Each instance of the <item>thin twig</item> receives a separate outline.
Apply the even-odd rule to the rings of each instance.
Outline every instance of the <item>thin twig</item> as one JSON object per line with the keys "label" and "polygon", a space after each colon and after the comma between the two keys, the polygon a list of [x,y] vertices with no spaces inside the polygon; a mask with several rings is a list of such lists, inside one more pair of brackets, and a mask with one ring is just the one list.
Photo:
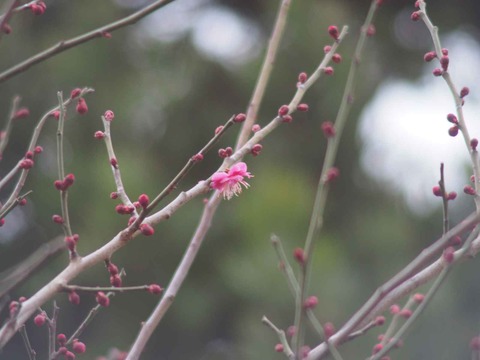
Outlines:
{"label": "thin twig", "polygon": [[0,73],[0,83],[1,83],[18,74],[25,71],[34,65],[44,61],[64,51],[96,38],[101,38],[106,36],[116,30],[135,23],[139,20],[160,8],[174,1],[175,0],[158,0],[144,8],[124,18],[98,28],[89,32],[68,40],[61,41],[55,45],[35,55]]}
{"label": "thin twig", "polygon": [[[472,148],[471,141],[463,111],[463,101],[455,86],[448,69],[445,69],[442,73],[443,78],[447,84],[455,103],[458,122],[458,126],[460,129],[468,152],[470,156],[475,180],[475,188],[476,192],[480,192],[480,164],[478,154],[478,152]],[[425,1],[421,0],[418,2],[420,9],[419,14],[431,35],[437,59],[441,59],[443,55],[441,43],[438,33],[438,27],[434,25],[428,16],[426,10],[426,5]],[[480,211],[480,196],[476,194],[474,199],[477,211]]]}
{"label": "thin twig", "polygon": [[289,345],[289,344],[284,331],[275,326],[266,316],[263,316],[262,320],[262,324],[263,323],[272,329],[277,335],[280,341],[280,342],[283,346],[283,351],[286,356],[291,360],[295,360],[297,358],[296,357]]}
{"label": "thin twig", "polygon": [[73,285],[65,285],[63,288],[64,291],[69,292],[74,291],[79,292],[83,291],[84,292],[92,292],[105,291],[114,293],[115,292],[121,293],[129,291],[146,291],[149,289],[149,285],[130,286],[126,287],[93,287]]}
{"label": "thin twig", "polygon": [[0,19],[0,40],[2,36],[3,36],[5,28],[6,27],[11,16],[14,10],[14,9],[18,2],[18,0],[10,0],[10,2],[5,5],[6,10]]}
{"label": "thin twig", "polygon": [[[16,200],[26,181],[30,169],[22,169],[21,172],[20,177],[12,192],[7,200],[0,209],[0,219],[4,217],[6,213],[5,209],[11,209],[12,203],[16,204]],[[39,121],[35,128],[27,150],[27,152],[33,152],[44,125],[47,120],[51,116],[53,112],[59,110],[58,105],[48,111]],[[89,93],[93,92],[94,90],[90,88],[84,88],[81,92],[80,96],[84,96]],[[64,107],[71,103],[72,99],[70,98],[64,101]],[[5,184],[4,179],[0,181],[0,190]],[[19,164],[15,165],[19,167]]]}
{"label": "thin twig", "polygon": [[22,325],[21,329],[20,327],[20,332],[22,336],[23,341],[28,355],[29,356],[29,360],[35,360],[36,358],[36,353],[34,349],[32,348],[26,329],[25,325]]}
{"label": "thin twig", "polygon": [[[5,126],[3,130],[0,134],[0,162],[3,158],[4,151],[8,143],[12,129],[13,122],[16,112],[17,112],[20,101],[20,97],[19,96],[15,96],[12,101],[12,102],[7,120]],[[1,32],[1,26],[0,28],[0,34]],[[0,189],[1,191],[1,186]]]}
{"label": "thin twig", "polygon": [[297,296],[295,316],[295,324],[297,331],[293,338],[294,348],[299,349],[303,341],[303,326],[302,324],[304,315],[303,306],[304,301],[307,295],[312,269],[312,256],[316,240],[323,226],[323,217],[329,190],[329,184],[325,181],[328,172],[333,167],[336,157],[338,151],[339,143],[349,112],[354,100],[354,95],[356,75],[361,59],[367,35],[367,30],[371,25],[379,5],[376,0],[373,0],[371,4],[352,58],[346,84],[337,116],[334,124],[336,133],[334,137],[329,138],[323,164],[321,175],[318,183],[316,195],[304,248],[304,254],[306,261],[301,271],[299,281],[300,287],[300,291]]}
{"label": "thin twig", "polygon": [[274,27],[271,34],[267,50],[259,76],[246,113],[246,118],[238,137],[235,149],[237,149],[244,145],[248,138],[252,130],[252,126],[256,120],[259,109],[261,103],[274,66],[280,42],[283,36],[284,31],[290,7],[291,0],[282,0],[277,16]]}

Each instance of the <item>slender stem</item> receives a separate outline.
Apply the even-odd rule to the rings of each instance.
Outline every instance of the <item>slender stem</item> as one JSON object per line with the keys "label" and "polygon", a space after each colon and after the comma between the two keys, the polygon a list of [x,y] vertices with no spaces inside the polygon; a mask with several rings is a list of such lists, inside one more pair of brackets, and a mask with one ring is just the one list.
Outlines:
{"label": "slender stem", "polygon": [[116,30],[135,23],[142,18],[159,9],[175,0],[158,0],[140,10],[124,18],[103,26],[81,35],[67,40],[62,40],[55,45],[35,55],[0,73],[0,83],[1,83],[16,75],[25,71],[34,65],[42,62],[64,51],[96,38],[102,38]]}
{"label": "slender stem", "polygon": [[280,238],[272,233],[271,238],[271,242],[276,252],[279,259],[280,264],[280,268],[285,275],[288,284],[291,292],[294,298],[299,291],[299,286],[293,270],[289,262],[285,252]]}
{"label": "slender stem", "polygon": [[18,2],[18,0],[10,0],[10,2],[5,5],[6,10],[0,19],[0,38],[3,36],[4,32],[4,27],[7,25],[10,18]]}
{"label": "slender stem", "polygon": [[48,319],[49,341],[49,360],[55,359],[54,358],[55,351],[56,337],[56,333],[57,321],[59,312],[59,308],[56,303],[56,301],[54,301],[53,308],[53,313],[51,319]]}
{"label": "slender stem", "polygon": [[29,358],[29,360],[35,360],[36,358],[36,353],[34,349],[32,348],[26,329],[25,325],[22,325],[21,329],[20,327],[20,333],[21,333],[24,344]]}
{"label": "slender stem", "polygon": [[[90,323],[98,313],[103,307],[99,304],[94,307],[93,307],[85,318],[79,326],[70,337],[66,343],[66,345],[68,345],[72,343],[74,339],[78,339],[83,332]],[[115,295],[113,292],[110,292],[105,295],[109,298]]]}
{"label": "slender stem", "polygon": [[274,27],[271,34],[267,50],[259,76],[247,110],[246,119],[239,134],[237,141],[236,148],[237,149],[244,145],[248,138],[252,127],[257,118],[258,111],[273,69],[278,50],[284,31],[290,7],[291,0],[283,0],[280,5]]}
{"label": "slender stem", "polygon": [[[2,160],[4,151],[8,143],[10,136],[12,128],[14,118],[19,106],[20,98],[19,96],[15,96],[12,101],[12,104],[10,108],[9,115],[6,122],[4,129],[0,135],[0,161]],[[0,25],[0,34],[1,32],[1,23]]]}
{"label": "slender stem", "polygon": [[[130,206],[134,209],[133,215],[138,216],[137,211],[133,205],[127,194],[123,183],[119,163],[118,165],[118,160],[115,154],[112,142],[111,131],[111,122],[106,120],[104,116],[102,116],[102,121],[104,128],[104,141],[106,146],[109,159],[114,179],[116,186],[116,191],[120,198],[123,204]],[[116,163],[112,163],[113,160]]]}
{"label": "slender stem", "polygon": [[[475,179],[475,189],[478,194],[480,191],[480,164],[477,151],[472,149],[470,135],[467,126],[463,111],[463,100],[456,88],[449,72],[446,70],[441,74],[447,84],[455,103],[458,122],[459,127],[463,136],[464,141],[471,159],[472,166]],[[424,0],[420,0],[419,3],[420,9],[419,13],[421,18],[425,24],[431,35],[437,57],[439,59],[443,56],[441,42],[438,33],[438,27],[433,24],[427,14],[426,9],[426,4]],[[480,212],[480,197],[477,193],[474,198],[476,209]]]}
{"label": "slender stem", "polygon": [[[63,141],[64,137],[63,133],[66,114],[66,110],[64,106],[63,96],[63,92],[58,92],[57,95],[59,103],[59,117],[57,131],[57,165],[59,181],[65,179],[64,158]],[[63,226],[66,236],[72,236],[72,233],[69,216],[68,201],[68,190],[60,190],[60,201],[61,207],[62,217],[64,221]]]}
{"label": "slender stem", "polygon": [[440,168],[440,176],[439,185],[441,192],[442,196],[443,212],[443,234],[445,234],[449,229],[448,208],[448,197],[447,195],[445,182],[444,175],[444,165],[445,164],[441,163]]}
{"label": "slender stem", "polygon": [[82,291],[87,292],[91,292],[106,291],[114,293],[115,292],[121,293],[129,291],[145,291],[149,289],[149,285],[144,285],[124,287],[92,287],[72,285],[66,285],[63,287],[65,292],[66,291],[68,292],[73,291],[80,292]]}
{"label": "slender stem", "polygon": [[284,331],[275,326],[266,316],[263,316],[262,320],[262,324],[263,323],[272,329],[277,335],[280,341],[283,346],[283,351],[286,356],[291,360],[296,360],[296,357],[289,345]]}
{"label": "slender stem", "polygon": [[323,217],[329,189],[329,184],[325,181],[327,173],[334,164],[338,150],[339,143],[348,115],[350,109],[353,103],[356,75],[361,59],[367,35],[367,30],[372,23],[378,6],[377,2],[372,0],[369,10],[353,55],[342,99],[335,122],[335,126],[336,134],[334,138],[329,138],[323,164],[321,175],[319,180],[308,231],[305,242],[304,253],[306,260],[301,272],[299,281],[300,285],[300,291],[297,296],[295,318],[295,326],[297,330],[296,334],[292,340],[295,345],[294,348],[298,351],[302,345],[303,327],[303,319],[304,315],[303,306],[304,301],[307,295],[313,263],[312,258],[315,242],[323,226]]}

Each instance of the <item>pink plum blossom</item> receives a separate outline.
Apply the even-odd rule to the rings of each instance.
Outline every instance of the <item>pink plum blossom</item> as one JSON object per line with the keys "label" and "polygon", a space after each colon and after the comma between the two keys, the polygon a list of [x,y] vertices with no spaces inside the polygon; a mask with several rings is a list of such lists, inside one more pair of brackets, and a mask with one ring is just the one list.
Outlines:
{"label": "pink plum blossom", "polygon": [[212,176],[211,183],[211,187],[216,190],[222,192],[225,199],[230,200],[234,195],[237,196],[241,193],[242,189],[241,185],[248,189],[249,185],[245,180],[244,182],[244,177],[250,178],[254,176],[249,172],[247,170],[247,166],[245,162],[240,162],[223,172],[217,172]]}

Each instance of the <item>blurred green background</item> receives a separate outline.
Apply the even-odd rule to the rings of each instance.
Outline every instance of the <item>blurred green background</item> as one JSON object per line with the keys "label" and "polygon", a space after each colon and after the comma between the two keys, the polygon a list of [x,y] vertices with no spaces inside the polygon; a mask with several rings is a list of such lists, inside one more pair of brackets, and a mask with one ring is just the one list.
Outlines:
{"label": "blurred green background", "polygon": [[[62,90],[67,95],[73,87],[90,86],[97,91],[86,98],[90,112],[80,117],[70,107],[65,132],[66,171],[74,173],[77,181],[69,193],[72,228],[80,235],[79,252],[86,255],[108,241],[125,225],[127,218],[117,215],[108,194],[115,190],[104,144],[92,135],[102,128],[100,116],[109,108],[117,115],[112,124],[113,141],[127,191],[132,199],[144,192],[153,197],[211,137],[215,128],[235,113],[245,111],[258,73],[279,2],[252,0],[177,1],[134,25],[114,32],[112,39],[96,39],[59,55],[0,85],[0,117],[6,117],[12,97],[18,93],[31,112],[31,117],[17,122],[0,169],[2,177],[25,152],[33,127],[43,113],[56,104],[56,92]],[[293,1],[286,32],[257,122],[265,125],[293,95],[298,72],[312,72],[323,56],[323,46],[330,43],[327,26],[349,24],[351,33],[339,50],[345,61],[335,67],[335,76],[324,78],[303,98],[310,106],[310,112],[294,114],[294,123],[282,126],[263,142],[262,156],[245,158],[252,173],[251,188],[232,200],[221,204],[206,240],[178,297],[148,344],[142,359],[280,359],[284,356],[273,351],[278,338],[259,321],[265,314],[279,327],[286,328],[293,323],[293,302],[269,240],[271,232],[280,236],[289,254],[304,241],[326,144],[319,124],[336,116],[354,46],[370,2],[357,0],[329,0],[321,1]],[[340,327],[380,284],[388,279],[442,233],[441,209],[421,216],[412,213],[401,195],[383,183],[372,180],[358,162],[363,147],[356,134],[360,113],[382,81],[390,77],[413,79],[420,77],[423,52],[430,50],[430,43],[421,40],[424,28],[408,21],[414,1],[386,1],[376,20],[377,35],[369,39],[358,81],[357,95],[342,141],[337,163],[342,175],[330,193],[324,230],[315,252],[314,277],[310,292],[319,297],[318,318]],[[437,359],[468,358],[470,338],[480,331],[478,263],[474,260],[457,267],[405,341],[405,346],[392,354],[393,359]],[[0,69],[5,69],[63,39],[73,37],[131,13],[148,1],[56,1],[47,1],[48,9],[42,17],[20,12],[11,22],[13,33],[1,39]],[[24,189],[33,191],[27,206],[13,211],[0,231],[0,271],[8,269],[61,232],[51,221],[51,215],[60,211],[59,195],[53,186],[56,175],[55,141],[56,122],[48,121],[39,141],[46,151],[38,157]],[[156,283],[166,286],[188,243],[202,211],[202,197],[181,208],[170,220],[159,225],[151,238],[139,237],[113,256],[113,262],[126,270],[125,285]],[[141,325],[159,298],[139,292],[115,296],[109,308],[101,312],[80,339],[87,344],[87,353],[79,358],[93,359],[115,347],[127,351]],[[479,40],[480,4],[477,0],[459,0],[430,5],[430,14],[445,34],[461,27]],[[60,307],[59,331],[70,335],[95,303],[93,295],[82,295],[80,306],[71,305],[63,293],[56,298]],[[32,294],[68,264],[67,254],[61,254],[10,294],[12,299]],[[221,164],[215,148],[187,177],[175,194],[209,176]],[[376,328],[369,334],[340,348],[346,359],[366,358],[381,330]],[[109,285],[108,273],[101,264],[76,278],[75,285]],[[46,357],[47,331],[28,322],[27,328],[40,359]],[[27,359],[20,336],[16,336],[0,355],[0,359]],[[469,200],[458,199],[452,216],[456,221],[473,209]],[[394,27],[401,21],[415,43],[408,47],[400,41]],[[220,140],[219,147],[234,146],[237,127]],[[312,331],[307,344],[318,344]],[[11,187],[0,194],[0,201],[6,198]],[[210,25],[216,36],[206,37]]]}

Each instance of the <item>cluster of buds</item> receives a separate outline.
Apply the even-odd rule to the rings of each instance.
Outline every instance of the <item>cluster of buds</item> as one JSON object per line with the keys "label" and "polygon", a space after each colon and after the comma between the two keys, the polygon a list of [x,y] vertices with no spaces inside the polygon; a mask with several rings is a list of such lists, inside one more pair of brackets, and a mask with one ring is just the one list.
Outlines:
{"label": "cluster of buds", "polygon": [[76,251],[75,250],[79,240],[79,236],[78,234],[74,234],[71,236],[66,236],[64,239],[64,241],[67,246],[67,247],[72,253]]}
{"label": "cluster of buds", "polygon": [[261,144],[257,144],[253,145],[253,146],[251,150],[251,154],[254,156],[258,156],[260,154],[263,147]]}
{"label": "cluster of buds", "polygon": [[60,191],[65,191],[74,183],[75,179],[75,178],[74,174],[67,174],[63,180],[55,180],[54,183],[55,188]]}
{"label": "cluster of buds", "polygon": [[63,355],[63,358],[68,360],[72,360],[76,358],[75,353],[80,354],[85,353],[86,349],[86,345],[82,342],[77,339],[74,339],[72,343],[72,351],[74,352],[69,351],[67,347],[67,338],[65,334],[61,333],[57,335],[57,341],[60,347],[59,348],[57,353],[60,355]]}
{"label": "cluster of buds", "polygon": [[447,201],[453,200],[457,197],[457,193],[454,191],[447,193],[444,190],[443,192],[441,187],[437,185],[432,188],[432,191],[435,196],[440,197]]}
{"label": "cluster of buds", "polygon": [[44,14],[46,10],[46,6],[45,2],[41,1],[39,1],[31,5],[30,4],[30,9],[34,15],[42,15]]}
{"label": "cluster of buds", "polygon": [[278,116],[281,118],[283,122],[289,123],[293,121],[293,119],[291,115],[289,115],[290,111],[289,106],[287,105],[282,105],[278,110]]}
{"label": "cluster of buds", "polygon": [[226,149],[220,148],[218,151],[218,156],[221,158],[225,158],[230,157],[233,153],[233,149],[230,147],[224,148]]}
{"label": "cluster of buds", "polygon": [[118,267],[114,264],[112,262],[108,261],[106,265],[108,271],[110,275],[110,284],[114,287],[121,287],[122,285],[122,280],[119,274],[119,272]]}
{"label": "cluster of buds", "polygon": [[116,205],[115,210],[118,214],[123,215],[131,214],[135,211],[135,207],[133,205],[129,205],[120,204]]}

